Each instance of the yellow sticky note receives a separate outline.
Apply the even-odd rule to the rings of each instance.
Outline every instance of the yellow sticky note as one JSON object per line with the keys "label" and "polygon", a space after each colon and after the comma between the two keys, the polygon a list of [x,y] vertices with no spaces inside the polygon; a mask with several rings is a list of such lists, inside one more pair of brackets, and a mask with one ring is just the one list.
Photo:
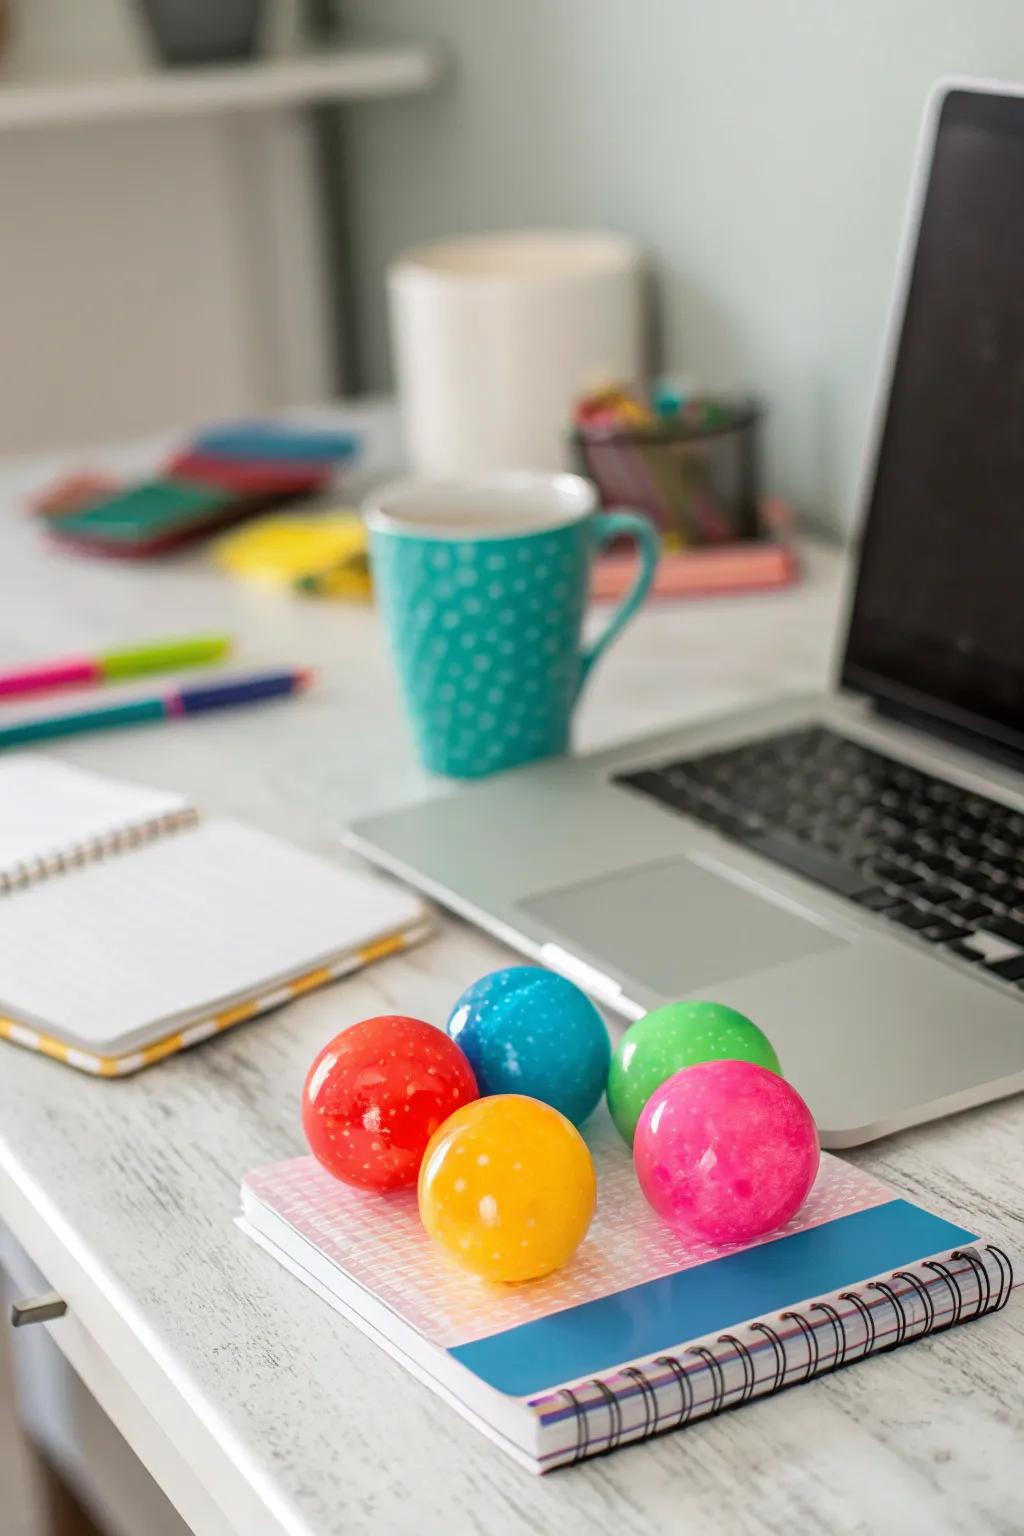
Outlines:
{"label": "yellow sticky note", "polygon": [[272,516],[258,520],[220,539],[214,549],[214,559],[222,569],[246,579],[291,587],[322,578],[352,563],[365,571],[366,533],[362,520],[356,513],[345,511],[314,516]]}
{"label": "yellow sticky note", "polygon": [[356,555],[327,571],[301,577],[294,584],[297,590],[313,595],[355,600],[368,600],[372,595],[372,583],[367,555]]}

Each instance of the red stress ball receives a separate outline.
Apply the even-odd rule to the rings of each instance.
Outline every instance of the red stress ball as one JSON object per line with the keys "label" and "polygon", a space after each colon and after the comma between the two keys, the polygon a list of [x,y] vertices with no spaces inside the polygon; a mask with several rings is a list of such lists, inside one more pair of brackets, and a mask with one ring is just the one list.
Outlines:
{"label": "red stress ball", "polygon": [[434,1132],[457,1108],[479,1097],[476,1082],[465,1055],[443,1031],[414,1017],[382,1016],[364,1020],[339,1033],[317,1056],[308,1075],[302,1095],[302,1125],[312,1153],[331,1174],[348,1184],[383,1191],[415,1185],[424,1151]]}

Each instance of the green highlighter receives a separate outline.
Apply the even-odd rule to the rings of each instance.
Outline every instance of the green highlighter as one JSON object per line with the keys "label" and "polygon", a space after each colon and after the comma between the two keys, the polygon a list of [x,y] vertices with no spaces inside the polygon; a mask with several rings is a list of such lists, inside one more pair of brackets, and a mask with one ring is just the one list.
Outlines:
{"label": "green highlighter", "polygon": [[115,681],[207,664],[222,659],[231,649],[231,637],[226,634],[209,634],[189,637],[152,641],[102,653],[96,659],[104,681]]}

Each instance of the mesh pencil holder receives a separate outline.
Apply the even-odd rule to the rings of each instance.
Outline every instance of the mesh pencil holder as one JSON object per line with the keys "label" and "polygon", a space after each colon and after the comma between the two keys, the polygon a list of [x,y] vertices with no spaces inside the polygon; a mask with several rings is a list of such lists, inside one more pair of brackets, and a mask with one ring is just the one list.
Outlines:
{"label": "mesh pencil holder", "polygon": [[626,507],[647,513],[660,529],[667,549],[730,542],[759,536],[759,430],[763,412],[755,400],[731,402],[704,398],[690,402],[679,414],[648,427],[629,428],[583,423],[574,428],[572,441],[578,468],[597,485],[604,507]]}

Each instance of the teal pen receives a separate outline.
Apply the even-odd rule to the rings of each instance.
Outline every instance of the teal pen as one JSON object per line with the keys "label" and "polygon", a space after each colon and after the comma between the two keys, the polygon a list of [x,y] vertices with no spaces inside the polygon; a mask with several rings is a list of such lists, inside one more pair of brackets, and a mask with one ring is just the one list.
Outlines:
{"label": "teal pen", "polygon": [[146,699],[128,703],[71,714],[29,720],[0,728],[0,749],[42,740],[97,730],[103,730],[165,719],[165,708],[162,699]]}
{"label": "teal pen", "polygon": [[181,689],[164,695],[89,710],[28,720],[0,727],[0,749],[83,733],[172,720],[285,696],[303,689],[312,681],[310,671],[300,670],[226,679],[206,686]]}

